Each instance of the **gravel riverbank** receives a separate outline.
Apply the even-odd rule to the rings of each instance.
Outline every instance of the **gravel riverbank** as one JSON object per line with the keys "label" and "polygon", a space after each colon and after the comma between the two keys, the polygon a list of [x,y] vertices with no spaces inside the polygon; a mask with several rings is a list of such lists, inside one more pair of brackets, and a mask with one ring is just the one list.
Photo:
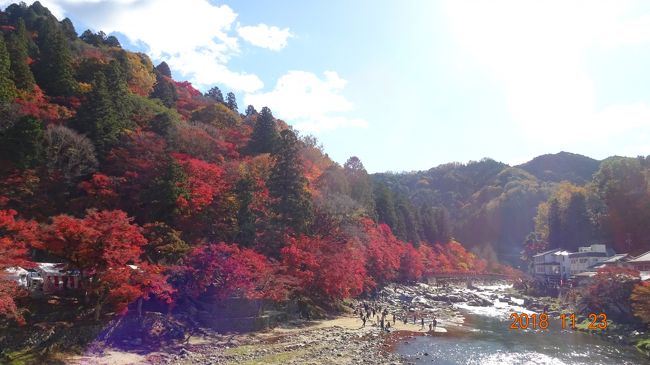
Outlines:
{"label": "gravel riverbank", "polygon": [[[335,318],[318,321],[290,322],[268,331],[245,334],[224,335],[205,331],[203,335],[191,337],[186,343],[143,354],[109,349],[102,352],[74,356],[66,363],[95,365],[104,364],[165,364],[174,365],[197,364],[400,364],[410,362],[391,351],[391,345],[398,339],[411,336],[428,335],[428,324],[435,314],[437,322],[436,332],[445,332],[448,327],[462,325],[464,319],[458,309],[459,305],[492,307],[491,296],[504,295],[491,290],[469,290],[465,285],[438,287],[421,284],[410,286],[392,285],[383,289],[374,300],[366,303],[388,310],[391,323],[391,332],[381,331],[378,317],[373,317],[363,326],[361,320],[351,310]],[[353,302],[352,306],[362,305],[363,301]],[[392,314],[396,314],[396,322],[392,323]],[[425,319],[424,329],[421,323],[421,318]],[[407,324],[402,320],[407,316]]]}

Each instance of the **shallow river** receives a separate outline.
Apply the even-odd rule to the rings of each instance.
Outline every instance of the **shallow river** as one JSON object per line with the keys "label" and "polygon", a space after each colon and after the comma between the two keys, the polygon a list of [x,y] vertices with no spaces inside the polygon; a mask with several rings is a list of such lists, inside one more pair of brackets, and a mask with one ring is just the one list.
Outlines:
{"label": "shallow river", "polygon": [[500,307],[484,308],[476,308],[464,307],[460,309],[466,319],[462,326],[447,326],[449,333],[438,333],[434,336],[423,336],[404,340],[398,343],[396,349],[398,353],[405,355],[415,364],[571,364],[650,364],[650,360],[641,355],[633,347],[625,347],[602,340],[599,336],[578,332],[561,330],[559,321],[552,321],[547,331],[513,330],[509,328],[508,313],[512,311],[520,311],[504,304]]}

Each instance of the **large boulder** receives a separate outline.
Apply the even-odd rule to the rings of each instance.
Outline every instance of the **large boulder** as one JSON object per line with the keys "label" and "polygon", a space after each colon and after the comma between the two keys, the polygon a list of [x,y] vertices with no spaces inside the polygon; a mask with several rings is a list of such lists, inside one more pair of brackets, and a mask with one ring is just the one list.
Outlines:
{"label": "large boulder", "polygon": [[99,339],[111,344],[124,348],[134,346],[138,348],[144,345],[156,347],[162,344],[169,343],[178,340],[183,339],[188,326],[177,318],[159,313],[155,312],[146,312],[141,316],[132,314],[113,320],[100,335]]}

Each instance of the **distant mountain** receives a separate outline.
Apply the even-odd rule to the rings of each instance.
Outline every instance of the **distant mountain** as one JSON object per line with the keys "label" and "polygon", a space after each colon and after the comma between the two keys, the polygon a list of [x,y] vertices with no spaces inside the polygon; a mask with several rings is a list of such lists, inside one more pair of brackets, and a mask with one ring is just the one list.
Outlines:
{"label": "distant mountain", "polygon": [[[524,240],[528,233],[534,229],[534,218],[539,204],[547,200],[559,182],[569,181],[577,185],[583,185],[592,180],[594,173],[599,169],[600,161],[582,155],[564,152],[539,156],[519,166],[512,166],[487,158],[466,163],[448,163],[423,171],[404,173],[380,173],[371,175],[374,183],[386,186],[395,196],[396,202],[402,197],[409,200],[415,211],[422,211],[423,206],[442,208],[448,213],[450,234],[469,247],[473,247],[484,255],[496,254],[501,259],[516,263]],[[395,229],[399,233],[400,222],[398,217]]]}
{"label": "distant mountain", "polygon": [[536,157],[530,161],[516,167],[523,169],[539,179],[546,182],[554,182],[569,181],[578,185],[582,185],[591,180],[593,175],[598,169],[600,165],[600,161],[581,155],[562,151],[555,154],[547,154]]}

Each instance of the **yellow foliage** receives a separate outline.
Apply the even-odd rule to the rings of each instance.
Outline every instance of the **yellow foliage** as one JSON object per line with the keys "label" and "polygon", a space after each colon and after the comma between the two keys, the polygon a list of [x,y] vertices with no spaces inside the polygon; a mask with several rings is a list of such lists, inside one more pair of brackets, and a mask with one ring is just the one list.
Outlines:
{"label": "yellow foliage", "polygon": [[81,93],[89,93],[91,90],[92,92],[92,86],[90,83],[80,82],[78,84],[78,88]]}
{"label": "yellow foliage", "polygon": [[211,104],[203,108],[194,111],[191,116],[191,120],[213,126],[220,129],[223,129],[237,126],[240,122],[238,114],[234,112],[224,105],[219,103]]}
{"label": "yellow foliage", "polygon": [[153,65],[148,57],[144,54],[138,53],[127,52],[128,66],[128,87],[132,92],[142,96],[148,96],[153,89],[156,79],[153,69]]}
{"label": "yellow foliage", "polygon": [[635,316],[639,317],[645,324],[650,324],[650,282],[642,282],[635,286],[630,297],[630,300],[632,304],[633,311]]}
{"label": "yellow foliage", "polygon": [[537,214],[534,219],[535,227],[535,231],[541,234],[543,240],[548,240],[549,230],[548,223],[549,205],[546,201],[539,204],[537,210]]}
{"label": "yellow foliage", "polygon": [[577,193],[585,195],[587,194],[585,187],[581,187],[565,181],[559,184],[559,185],[553,194],[552,198],[556,198],[559,203],[561,208],[565,209],[567,207],[572,195]]}

